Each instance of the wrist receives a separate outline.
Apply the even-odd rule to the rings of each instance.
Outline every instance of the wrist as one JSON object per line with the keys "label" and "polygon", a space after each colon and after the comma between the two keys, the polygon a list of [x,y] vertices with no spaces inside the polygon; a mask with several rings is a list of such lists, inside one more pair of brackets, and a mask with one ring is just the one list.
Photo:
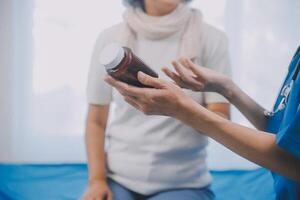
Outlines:
{"label": "wrist", "polygon": [[91,178],[93,179],[89,179],[88,183],[89,185],[100,184],[106,184],[107,182],[106,178]]}
{"label": "wrist", "polygon": [[178,103],[178,105],[174,116],[173,117],[185,123],[188,123],[189,116],[191,116],[192,112],[195,111],[195,110],[199,104],[195,102],[192,98],[188,97],[181,99]]}
{"label": "wrist", "polygon": [[226,78],[221,85],[219,93],[223,96],[231,103],[234,98],[237,88],[237,87],[233,81],[231,79],[227,78]]}
{"label": "wrist", "polygon": [[178,108],[178,115],[175,117],[183,123],[199,131],[203,134],[210,136],[210,133],[216,122],[220,120],[225,120],[221,117],[213,113],[202,106],[192,99],[189,99],[189,100],[182,102],[180,106]]}

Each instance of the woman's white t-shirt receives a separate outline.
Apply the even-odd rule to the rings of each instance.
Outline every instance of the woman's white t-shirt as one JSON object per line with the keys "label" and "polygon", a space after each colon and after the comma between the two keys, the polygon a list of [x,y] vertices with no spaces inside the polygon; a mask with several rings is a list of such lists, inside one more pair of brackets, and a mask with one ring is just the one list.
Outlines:
{"label": "woman's white t-shirt", "polygon": [[[89,104],[98,105],[111,105],[108,122],[106,130],[108,176],[129,189],[142,194],[148,195],[164,190],[182,188],[199,188],[207,186],[211,183],[211,177],[206,165],[206,148],[208,141],[207,137],[177,120],[166,116],[147,116],[126,103],[118,92],[102,80],[106,74],[104,67],[99,62],[99,54],[104,46],[112,42],[117,42],[120,33],[125,24],[121,23],[106,30],[101,33],[96,43],[92,57],[88,81],[87,95]],[[181,40],[181,33],[179,32],[169,37],[159,40],[151,40],[138,35],[133,49],[134,53],[159,74],[160,78],[170,80],[160,69],[164,66],[171,67],[171,61],[179,58],[177,57]],[[194,61],[201,65],[210,68],[216,71],[230,76],[230,68],[227,39],[224,33],[207,24],[203,23],[202,42],[199,47],[203,53]],[[228,102],[221,96],[214,93],[204,93],[185,90],[185,92],[200,104],[205,104],[223,102]]]}

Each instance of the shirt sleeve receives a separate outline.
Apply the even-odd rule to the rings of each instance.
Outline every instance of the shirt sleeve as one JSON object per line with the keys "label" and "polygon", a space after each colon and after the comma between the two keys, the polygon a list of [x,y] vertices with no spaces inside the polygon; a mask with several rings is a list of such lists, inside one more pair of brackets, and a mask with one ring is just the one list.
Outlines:
{"label": "shirt sleeve", "polygon": [[289,120],[289,124],[284,128],[277,133],[276,142],[279,147],[285,150],[299,158],[300,158],[300,109],[298,104],[298,109],[294,116]]}
{"label": "shirt sleeve", "polygon": [[112,100],[112,87],[107,84],[104,80],[104,78],[107,74],[103,65],[100,64],[99,59],[99,55],[101,51],[104,46],[105,37],[104,33],[101,33],[98,38],[95,44],[92,55],[91,59],[90,68],[88,76],[87,91],[87,101],[89,104],[100,105],[105,105],[109,104]]}
{"label": "shirt sleeve", "polygon": [[[204,61],[204,66],[209,68],[217,72],[225,75],[231,77],[231,68],[229,55],[228,44],[228,40],[226,34],[222,32],[211,27],[208,32],[207,37],[207,41],[206,50]],[[205,92],[204,95],[204,100],[206,104],[213,103],[228,103],[227,99],[221,95],[216,93],[210,92]]]}

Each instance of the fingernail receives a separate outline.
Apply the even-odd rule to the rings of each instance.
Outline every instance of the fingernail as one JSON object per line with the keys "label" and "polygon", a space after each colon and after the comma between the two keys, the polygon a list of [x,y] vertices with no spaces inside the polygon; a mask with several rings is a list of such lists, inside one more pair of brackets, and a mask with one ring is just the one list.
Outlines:
{"label": "fingernail", "polygon": [[146,77],[145,73],[144,73],[141,71],[138,72],[138,73],[141,78],[145,78]]}

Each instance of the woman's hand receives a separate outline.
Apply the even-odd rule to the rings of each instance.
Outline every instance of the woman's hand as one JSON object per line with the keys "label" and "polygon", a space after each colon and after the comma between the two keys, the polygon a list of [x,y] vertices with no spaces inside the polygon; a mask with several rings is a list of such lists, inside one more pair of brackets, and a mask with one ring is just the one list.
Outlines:
{"label": "woman's hand", "polygon": [[113,200],[112,195],[112,193],[106,181],[97,181],[90,184],[89,185],[85,193],[82,198],[82,200]]}
{"label": "woman's hand", "polygon": [[226,86],[230,81],[229,78],[221,74],[215,72],[207,68],[199,66],[195,64],[189,59],[182,58],[177,61],[173,61],[172,64],[177,72],[174,72],[169,69],[165,67],[162,69],[164,73],[176,82],[176,84],[183,88],[189,89],[194,91],[198,91],[217,92],[224,95]]}
{"label": "woman's hand", "polygon": [[176,117],[180,114],[182,110],[182,106],[187,103],[193,101],[193,100],[184,93],[181,88],[171,82],[167,82],[163,80],[149,76],[139,71],[138,76],[138,80],[145,85],[153,87],[154,88],[138,88],[116,80],[109,76],[104,80],[109,84],[114,87],[123,95],[125,100],[134,107],[148,115],[164,115],[169,116]]}
{"label": "woman's hand", "polygon": [[265,109],[243,91],[229,78],[221,74],[215,72],[207,68],[199,66],[195,64],[190,60],[185,58],[183,58],[172,63],[176,72],[171,71],[170,69],[164,68],[162,69],[165,73],[167,75],[177,83],[180,87],[190,89],[194,91],[200,91],[215,92],[220,94],[227,98],[231,104],[238,108],[238,109],[257,129],[261,130],[265,130],[267,125],[267,118],[264,113],[265,113]]}

